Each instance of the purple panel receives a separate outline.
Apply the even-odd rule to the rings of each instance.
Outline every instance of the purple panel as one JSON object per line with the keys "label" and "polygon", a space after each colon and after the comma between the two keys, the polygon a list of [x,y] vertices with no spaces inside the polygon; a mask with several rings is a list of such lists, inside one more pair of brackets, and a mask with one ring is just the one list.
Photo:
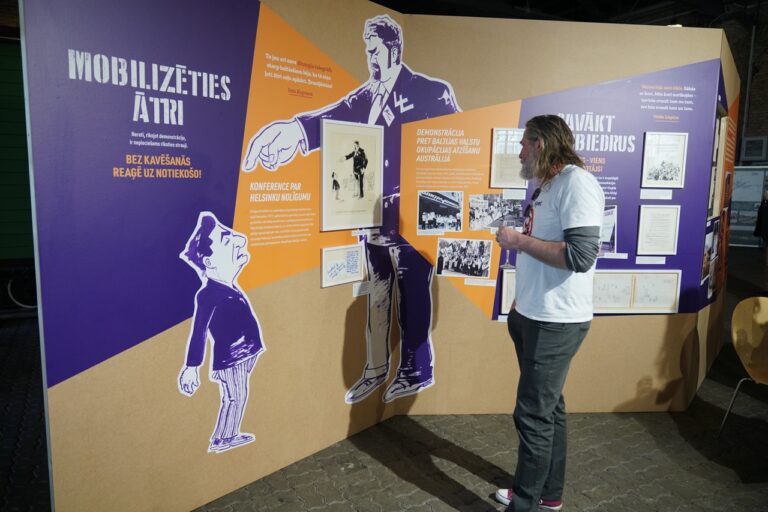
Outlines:
{"label": "purple panel", "polygon": [[[680,312],[694,312],[705,305],[700,296],[700,277],[705,231],[710,169],[720,70],[720,61],[716,59],[662,71],[523,100],[521,112],[521,128],[530,117],[542,114],[562,114],[570,124],[577,138],[584,146],[577,148],[588,167],[601,181],[606,192],[606,205],[618,204],[618,228],[617,251],[629,255],[625,260],[598,259],[598,269],[648,269],[661,268],[682,270]],[[672,189],[672,200],[640,200],[644,132],[687,132],[688,138],[684,189]],[[640,204],[681,204],[680,233],[676,255],[667,256],[665,265],[635,265]],[[612,183],[615,178],[615,193],[605,188]],[[600,147],[604,141],[608,144],[607,150]],[[590,158],[605,158],[604,162]]]}
{"label": "purple panel", "polygon": [[[33,164],[48,384],[54,385],[133,346],[192,315],[191,300],[200,282],[177,258],[200,211],[209,210],[230,226],[233,215],[259,3],[241,2],[224,7],[213,1],[118,2],[38,0],[24,3],[24,33],[26,46]],[[155,123],[150,109],[150,122],[133,121],[137,87],[69,78],[69,49],[112,57],[145,62],[149,82],[152,65],[186,66],[186,70],[217,74],[217,93],[226,96],[222,83],[231,93],[230,99],[204,97],[202,79],[185,72],[187,95],[147,89],[144,96],[183,101],[183,125]],[[125,166],[126,154],[188,156],[192,168],[202,170],[200,179],[113,178],[113,167]],[[132,132],[184,136],[188,148],[131,145]],[[197,95],[192,93],[192,81],[197,80]],[[151,167],[179,167],[159,164]]]}

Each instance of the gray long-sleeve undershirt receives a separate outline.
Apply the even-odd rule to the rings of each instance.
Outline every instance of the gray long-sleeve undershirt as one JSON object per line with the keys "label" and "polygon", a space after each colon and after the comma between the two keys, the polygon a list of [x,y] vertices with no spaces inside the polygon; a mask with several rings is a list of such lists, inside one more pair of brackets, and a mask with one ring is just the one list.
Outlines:
{"label": "gray long-sleeve undershirt", "polygon": [[599,241],[600,227],[596,226],[584,226],[564,230],[565,252],[565,262],[568,269],[578,273],[586,272],[591,268],[595,261],[599,250]]}

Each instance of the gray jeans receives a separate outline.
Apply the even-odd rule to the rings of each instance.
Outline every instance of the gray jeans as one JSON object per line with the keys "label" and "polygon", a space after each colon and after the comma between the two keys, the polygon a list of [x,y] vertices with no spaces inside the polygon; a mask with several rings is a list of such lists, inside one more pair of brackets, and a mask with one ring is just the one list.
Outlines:
{"label": "gray jeans", "polygon": [[514,419],[519,439],[518,458],[513,486],[514,496],[508,510],[517,512],[536,510],[540,498],[548,500],[560,500],[563,494],[567,448],[567,437],[565,405],[562,393],[570,363],[589,330],[591,322],[575,323],[557,323],[536,321],[525,317],[513,310],[508,317],[508,329],[515,346],[520,372]]}

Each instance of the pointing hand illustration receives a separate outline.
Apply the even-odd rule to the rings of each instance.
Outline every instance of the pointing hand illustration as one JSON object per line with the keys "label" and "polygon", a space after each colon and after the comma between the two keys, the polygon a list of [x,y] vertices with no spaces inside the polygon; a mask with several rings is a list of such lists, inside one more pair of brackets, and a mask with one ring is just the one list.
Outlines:
{"label": "pointing hand illustration", "polygon": [[279,167],[288,163],[293,159],[300,146],[305,151],[304,135],[301,127],[296,119],[289,121],[278,121],[265,126],[255,135],[251,138],[242,167],[243,171],[252,172],[259,162],[265,170],[276,171]]}

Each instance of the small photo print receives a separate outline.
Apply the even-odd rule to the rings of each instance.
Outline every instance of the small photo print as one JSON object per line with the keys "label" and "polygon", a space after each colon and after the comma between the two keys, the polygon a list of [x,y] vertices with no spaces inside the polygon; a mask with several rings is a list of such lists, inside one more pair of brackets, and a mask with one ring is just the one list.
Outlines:
{"label": "small photo print", "polygon": [[506,225],[512,227],[521,227],[523,223],[523,200],[515,199],[503,199],[501,194],[478,194],[469,196],[469,215],[470,231],[476,231],[497,228],[502,225]]}
{"label": "small photo print", "polygon": [[361,281],[365,279],[365,270],[364,261],[365,257],[363,244],[352,244],[352,245],[322,248],[322,278],[321,287],[327,287],[354,282]]}
{"label": "small photo print", "polygon": [[488,278],[490,274],[490,267],[492,244],[491,240],[456,239],[439,238],[438,242],[436,274],[440,276],[473,277]]}
{"label": "small photo print", "polygon": [[463,191],[418,191],[417,235],[437,234],[448,232],[462,232],[463,206]]}

